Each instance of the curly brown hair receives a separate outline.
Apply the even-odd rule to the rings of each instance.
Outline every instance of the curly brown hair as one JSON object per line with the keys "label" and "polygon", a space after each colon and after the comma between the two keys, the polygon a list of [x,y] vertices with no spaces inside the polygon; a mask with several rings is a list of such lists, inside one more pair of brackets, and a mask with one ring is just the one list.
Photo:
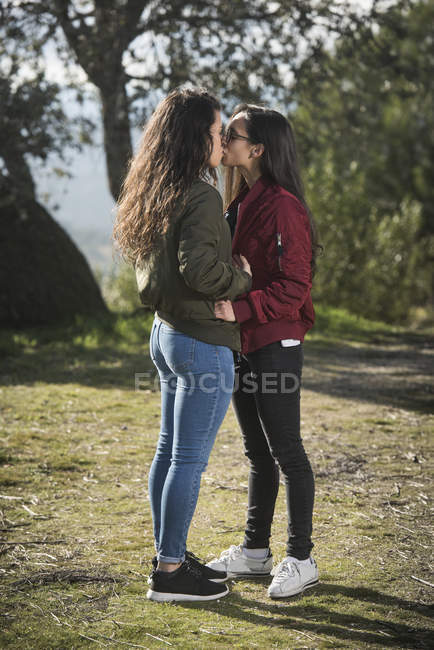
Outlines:
{"label": "curly brown hair", "polygon": [[138,151],[131,161],[119,198],[113,232],[113,239],[124,258],[134,264],[152,250],[158,240],[168,229],[171,217],[177,206],[182,209],[192,183],[198,178],[206,178],[208,174],[216,181],[216,172],[207,165],[212,151],[212,138],[210,129],[216,118],[215,112],[221,110],[220,102],[204,88],[185,88],[179,87],[170,92],[159,104],[145,127]]}

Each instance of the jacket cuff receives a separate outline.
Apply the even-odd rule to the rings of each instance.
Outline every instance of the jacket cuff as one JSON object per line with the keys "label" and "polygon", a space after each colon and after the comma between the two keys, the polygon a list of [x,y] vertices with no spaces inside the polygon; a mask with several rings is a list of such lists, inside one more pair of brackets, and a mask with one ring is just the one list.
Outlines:
{"label": "jacket cuff", "polygon": [[251,319],[253,316],[253,312],[249,303],[247,300],[242,299],[234,302],[233,301],[232,305],[236,320],[239,323],[241,323]]}

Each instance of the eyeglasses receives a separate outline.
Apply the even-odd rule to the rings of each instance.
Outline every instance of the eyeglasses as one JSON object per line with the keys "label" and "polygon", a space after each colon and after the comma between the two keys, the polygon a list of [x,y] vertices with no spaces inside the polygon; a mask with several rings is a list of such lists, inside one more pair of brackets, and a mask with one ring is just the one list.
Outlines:
{"label": "eyeglasses", "polygon": [[222,134],[222,138],[224,142],[228,143],[232,140],[238,139],[247,141],[251,142],[250,138],[237,133],[237,132],[230,128],[226,131],[226,132]]}

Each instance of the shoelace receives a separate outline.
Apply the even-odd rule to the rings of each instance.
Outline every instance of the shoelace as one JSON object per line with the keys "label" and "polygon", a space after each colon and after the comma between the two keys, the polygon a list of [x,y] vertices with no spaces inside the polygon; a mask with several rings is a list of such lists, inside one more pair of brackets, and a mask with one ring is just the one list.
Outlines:
{"label": "shoelace", "polygon": [[300,576],[300,570],[298,566],[295,562],[290,562],[283,560],[278,566],[276,572],[274,576],[274,582],[280,582],[284,580],[288,577],[295,574],[296,571]]}
{"label": "shoelace", "polygon": [[242,551],[240,546],[232,545],[231,545],[229,549],[227,549],[221,553],[221,555],[219,559],[222,561],[228,560],[235,559],[241,555]]}
{"label": "shoelace", "polygon": [[185,561],[186,567],[186,571],[192,575],[197,579],[201,579],[202,577],[202,573],[199,567],[195,566],[189,562],[189,561],[188,557]]}
{"label": "shoelace", "polygon": [[199,564],[203,564],[203,562],[200,558],[190,551],[186,551],[185,555],[186,557],[186,559],[190,559],[199,563]]}

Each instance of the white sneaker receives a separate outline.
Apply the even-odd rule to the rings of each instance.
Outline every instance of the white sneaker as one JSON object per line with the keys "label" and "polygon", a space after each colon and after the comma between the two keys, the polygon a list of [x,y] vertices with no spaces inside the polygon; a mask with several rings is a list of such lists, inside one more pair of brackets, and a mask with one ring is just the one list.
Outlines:
{"label": "white sneaker", "polygon": [[292,557],[288,557],[281,561],[274,572],[274,577],[268,589],[268,595],[272,598],[280,598],[292,596],[302,592],[307,588],[315,586],[318,582],[318,569],[315,560],[311,557],[304,562]]}
{"label": "white sneaker", "polygon": [[211,560],[206,566],[218,571],[223,571],[227,573],[228,577],[232,578],[237,577],[261,577],[269,575],[273,564],[273,557],[270,551],[266,558],[261,560],[250,558],[244,555],[242,545],[237,546],[233,545],[229,548],[221,553],[220,558]]}

